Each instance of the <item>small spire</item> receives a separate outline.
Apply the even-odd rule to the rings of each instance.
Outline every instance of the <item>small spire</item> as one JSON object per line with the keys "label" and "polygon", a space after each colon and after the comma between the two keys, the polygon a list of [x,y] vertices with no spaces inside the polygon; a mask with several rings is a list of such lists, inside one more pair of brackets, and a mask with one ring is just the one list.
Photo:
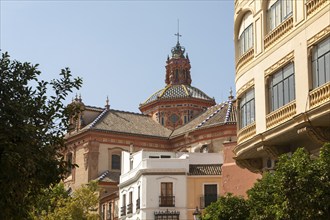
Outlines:
{"label": "small spire", "polygon": [[79,99],[78,99],[81,103],[82,101],[82,97],[80,93],[79,95]]}
{"label": "small spire", "polygon": [[106,101],[106,105],[105,106],[108,111],[110,107],[109,103],[109,99],[107,95]]}
{"label": "small spire", "polygon": [[230,95],[229,95],[228,99],[231,100],[234,98],[232,94],[233,93],[232,88],[231,86],[230,88],[230,92],[229,90]]}

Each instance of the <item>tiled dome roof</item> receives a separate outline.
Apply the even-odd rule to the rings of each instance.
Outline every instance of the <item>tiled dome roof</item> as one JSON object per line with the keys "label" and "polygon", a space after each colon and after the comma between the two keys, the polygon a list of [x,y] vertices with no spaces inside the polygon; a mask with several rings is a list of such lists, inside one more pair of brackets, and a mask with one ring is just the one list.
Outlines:
{"label": "tiled dome roof", "polygon": [[165,88],[158,91],[152,95],[143,103],[141,104],[144,105],[150,103],[157,100],[171,99],[186,98],[190,98],[188,97],[199,99],[208,100],[212,101],[213,99],[208,96],[202,91],[197,88],[193,87],[189,85],[169,85],[165,87]]}

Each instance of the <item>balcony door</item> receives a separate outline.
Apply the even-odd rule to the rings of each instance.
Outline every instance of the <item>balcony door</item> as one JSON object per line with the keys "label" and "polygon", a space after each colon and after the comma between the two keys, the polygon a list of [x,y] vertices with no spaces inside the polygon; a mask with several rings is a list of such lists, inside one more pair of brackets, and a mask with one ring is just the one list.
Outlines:
{"label": "balcony door", "polygon": [[165,207],[169,207],[174,206],[173,186],[173,183],[171,182],[162,182],[161,185],[161,191],[160,202],[160,206]]}
{"label": "balcony door", "polygon": [[213,202],[217,201],[217,196],[218,198],[217,191],[217,184],[205,184],[204,187],[205,204],[204,204],[205,206],[203,207],[206,207],[212,203]]}

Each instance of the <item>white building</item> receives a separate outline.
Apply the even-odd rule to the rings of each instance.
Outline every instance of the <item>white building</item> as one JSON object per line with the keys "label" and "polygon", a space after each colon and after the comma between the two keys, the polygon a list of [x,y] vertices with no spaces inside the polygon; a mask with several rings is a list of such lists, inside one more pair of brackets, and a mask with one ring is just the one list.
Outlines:
{"label": "white building", "polygon": [[[190,214],[192,207],[188,207],[189,198],[194,196],[194,188],[188,189],[187,184],[190,173],[190,167],[195,167],[191,165],[213,166],[215,176],[220,183],[221,165],[223,158],[219,153],[205,153],[163,152],[149,152],[144,150],[131,154],[127,152],[122,152],[122,167],[119,188],[119,193],[120,219],[134,220],[143,219],[192,219],[194,216],[187,216],[188,211]],[[219,193],[219,185],[217,190]]]}

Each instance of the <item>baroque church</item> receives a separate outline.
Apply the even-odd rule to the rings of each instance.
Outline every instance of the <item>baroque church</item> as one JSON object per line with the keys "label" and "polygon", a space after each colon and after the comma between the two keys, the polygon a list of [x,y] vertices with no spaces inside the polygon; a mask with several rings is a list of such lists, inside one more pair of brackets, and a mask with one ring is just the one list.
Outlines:
{"label": "baroque church", "polygon": [[[119,189],[118,187],[122,164],[122,152],[134,153],[140,151],[160,152],[219,153],[223,159],[217,163],[217,169],[209,169],[206,165],[198,164],[204,168],[193,177],[197,180],[203,175],[206,182],[215,180],[207,179],[216,176],[216,195],[223,195],[229,192],[239,195],[245,195],[246,190],[252,186],[258,176],[240,168],[234,162],[232,150],[236,145],[236,101],[231,93],[226,101],[219,103],[199,89],[192,85],[191,64],[188,56],[185,52],[185,48],[181,46],[178,38],[176,45],[171,49],[171,56],[167,58],[165,72],[165,87],[157,91],[144,101],[139,107],[141,113],[135,113],[111,109],[108,98],[104,107],[96,107],[85,104],[81,97],[76,97],[69,106],[78,112],[70,118],[70,129],[66,136],[66,142],[68,149],[65,155],[67,160],[79,166],[72,169],[64,182],[69,189],[74,190],[81,185],[93,180],[97,180],[100,188],[98,212],[103,219],[120,219]],[[190,201],[188,206],[192,213],[196,206],[200,206],[200,201]],[[143,204],[139,204],[139,208],[143,208]]]}

